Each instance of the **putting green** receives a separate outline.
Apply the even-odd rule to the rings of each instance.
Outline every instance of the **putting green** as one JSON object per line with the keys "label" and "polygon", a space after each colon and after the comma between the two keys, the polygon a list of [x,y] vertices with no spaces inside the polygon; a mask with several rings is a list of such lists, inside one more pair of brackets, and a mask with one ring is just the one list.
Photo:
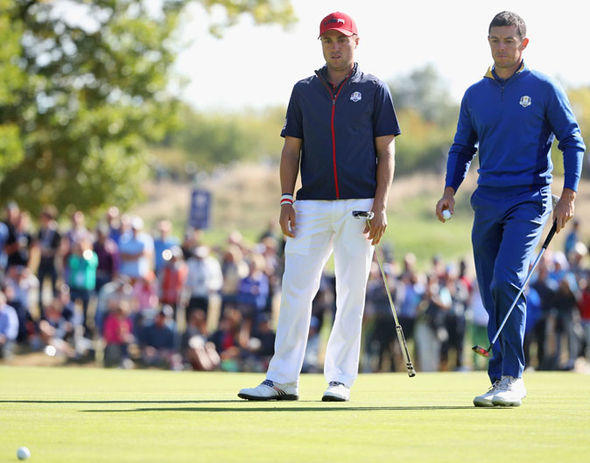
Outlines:
{"label": "putting green", "polygon": [[488,389],[487,377],[482,373],[420,373],[412,380],[404,374],[361,374],[352,390],[351,403],[320,402],[325,385],[322,375],[302,375],[300,385],[300,400],[296,402],[246,402],[237,398],[236,393],[242,387],[255,386],[264,375],[248,374],[174,372],[151,370],[112,370],[88,368],[37,368],[0,366],[0,462],[16,461],[16,451],[21,445],[31,449],[31,462],[87,463],[100,462],[313,462],[317,461],[358,462],[392,461],[417,462],[496,462],[510,459],[519,462],[586,462],[590,453],[590,375],[537,372],[524,375],[529,395],[519,409],[481,409],[472,407],[472,397]]}

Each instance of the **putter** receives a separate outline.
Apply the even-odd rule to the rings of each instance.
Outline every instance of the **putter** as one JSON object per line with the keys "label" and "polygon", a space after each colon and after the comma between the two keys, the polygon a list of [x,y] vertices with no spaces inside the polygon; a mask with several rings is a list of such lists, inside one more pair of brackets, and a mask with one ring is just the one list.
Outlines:
{"label": "putter", "polygon": [[[394,319],[394,323],[398,340],[399,341],[409,377],[413,377],[417,374],[411,360],[402,327],[399,323],[396,310],[388,287],[387,278],[376,248],[375,255],[383,280],[386,292],[393,315]],[[374,216],[373,211],[352,211],[352,216],[358,219],[365,219],[370,229],[371,223],[370,222]]]}
{"label": "putter", "polygon": [[473,346],[472,350],[476,353],[484,357],[489,358],[491,354],[492,346],[497,340],[510,315],[518,301],[536,268],[536,267],[556,232],[556,221],[554,221],[549,233],[544,242],[540,251],[527,275],[527,276],[521,288],[505,316],[501,324],[487,349],[478,345]]}

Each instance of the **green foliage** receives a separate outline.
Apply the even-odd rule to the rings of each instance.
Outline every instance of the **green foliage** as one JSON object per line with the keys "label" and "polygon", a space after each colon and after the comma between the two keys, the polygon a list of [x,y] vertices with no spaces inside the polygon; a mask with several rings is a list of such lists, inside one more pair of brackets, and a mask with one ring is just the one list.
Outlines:
{"label": "green foliage", "polygon": [[[18,65],[14,57],[20,55],[20,46],[19,42],[20,30],[18,24],[12,24],[8,15],[0,14],[0,49],[0,112],[4,104],[14,104],[16,100],[16,91],[24,82],[26,75]],[[16,123],[4,121],[0,113],[0,184],[3,182],[6,170],[11,168],[23,159],[24,151],[19,127]],[[12,0],[0,0],[0,11],[8,11],[12,6]]]}
{"label": "green foliage", "polygon": [[[245,110],[238,113],[196,113],[189,107],[185,107],[181,118],[183,122],[181,129],[167,137],[165,144],[184,151],[186,155],[183,164],[192,163],[200,170],[211,170],[214,166],[240,161],[256,161],[269,158],[279,159],[282,141],[279,135],[284,119],[285,109],[281,107],[267,109],[260,111]],[[448,91],[436,72],[430,65],[399,78],[390,84],[403,135],[396,140],[396,173],[403,175],[422,170],[437,171],[444,167],[447,151],[453,137],[458,111],[457,105],[453,103]],[[177,171],[185,170],[175,155],[173,165],[162,157],[158,161]]]}
{"label": "green foliage", "polygon": [[402,130],[402,134],[396,141],[396,172],[403,175],[421,170],[436,171],[443,169],[448,149],[452,141],[458,113],[458,105],[454,103],[446,86],[432,65],[428,65],[423,68],[413,71],[406,76],[400,76],[389,83],[392,95]]}
{"label": "green foliage", "polygon": [[[577,120],[587,148],[590,146],[590,87],[581,87],[568,90],[568,97]],[[563,154],[558,148],[558,140],[556,139],[551,148],[551,156],[554,167],[553,171],[554,175],[563,175],[564,171],[563,162]],[[585,165],[582,171],[582,177],[590,178],[590,169],[585,158]]]}
{"label": "green foliage", "polygon": [[398,111],[398,118],[402,131],[402,135],[396,139],[396,174],[405,175],[420,171],[438,172],[444,169],[449,146],[452,141],[453,133],[451,129],[444,129],[434,123],[423,119],[417,111],[409,108]]}
{"label": "green foliage", "polygon": [[[53,203],[64,214],[75,208],[91,213],[113,202],[124,208],[139,198],[140,187],[148,174],[148,143],[157,143],[178,125],[178,103],[167,91],[172,77],[171,70],[178,48],[174,34],[184,7],[190,0],[161,0],[157,2],[132,0],[56,1],[20,0],[0,0],[0,169],[0,199],[14,199],[25,209],[35,214],[47,203]],[[253,0],[249,1],[201,0],[202,4],[209,9],[216,6],[227,13],[223,28],[234,23],[241,14],[250,13],[257,23],[271,22],[288,23],[294,19],[290,5],[287,1]],[[220,139],[223,134],[219,129],[215,134]],[[224,154],[223,145],[216,155]],[[253,144],[248,148],[254,151],[257,147]]]}
{"label": "green foliage", "polygon": [[446,128],[455,126],[458,113],[458,106],[453,100],[446,84],[438,73],[433,65],[428,64],[421,68],[417,69],[404,76],[400,76],[389,83],[395,105],[398,110],[404,110],[411,109],[417,111],[425,121],[434,123],[438,126]]}
{"label": "green foliage", "polygon": [[[37,213],[44,203],[54,203],[62,212],[74,207],[90,212],[110,202],[127,205],[136,197],[142,180],[146,177],[145,160],[145,140],[159,140],[174,121],[175,103],[167,97],[168,69],[175,57],[168,43],[175,26],[182,2],[164,0],[160,14],[149,12],[142,3],[129,0],[104,0],[78,4],[77,15],[68,14],[64,2],[17,1],[0,15],[1,21],[9,21],[19,33],[12,36],[12,61],[18,68],[4,70],[0,84],[0,95],[11,94],[0,101],[0,127],[10,134],[8,146],[2,145],[2,149],[13,153],[0,186],[0,197],[16,199],[25,209]],[[26,77],[15,81],[6,76],[9,71]]]}
{"label": "green foliage", "polygon": [[[568,96],[572,105],[573,110],[581,130],[587,149],[590,149],[590,86],[585,86],[583,87],[575,88],[568,90]],[[590,165],[588,162],[588,155],[586,155],[584,162],[586,162],[582,171],[582,175],[587,178],[590,178]]]}
{"label": "green foliage", "polygon": [[213,22],[209,28],[212,35],[221,37],[224,29],[236,24],[240,16],[245,13],[249,13],[256,24],[264,24],[275,23],[287,27],[291,25],[296,20],[292,6],[289,0],[197,0],[210,13],[214,13],[222,10],[223,14],[223,19]]}
{"label": "green foliage", "polygon": [[584,86],[586,87],[573,88],[568,91],[568,95],[574,112],[576,116],[582,132],[586,137],[587,140],[590,135],[590,86]]}
{"label": "green foliage", "polygon": [[0,126],[0,181],[4,181],[4,176],[2,172],[7,170],[18,164],[22,160],[24,155],[20,137],[20,132],[18,128],[15,124],[5,124]]}
{"label": "green foliage", "polygon": [[246,110],[239,113],[195,113],[190,107],[185,107],[182,115],[183,127],[170,137],[167,143],[182,149],[186,154],[185,162],[190,162],[196,165],[198,170],[211,170],[214,166],[228,164],[237,161],[258,161],[270,158],[279,158],[282,142],[279,136],[284,119],[284,108],[273,108],[260,111]]}

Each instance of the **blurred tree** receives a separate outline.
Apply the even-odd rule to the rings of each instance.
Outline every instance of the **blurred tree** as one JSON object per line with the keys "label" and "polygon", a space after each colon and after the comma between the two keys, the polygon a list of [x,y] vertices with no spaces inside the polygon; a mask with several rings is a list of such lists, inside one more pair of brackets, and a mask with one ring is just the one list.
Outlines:
{"label": "blurred tree", "polygon": [[[2,42],[0,53],[0,199],[15,199],[22,207],[36,214],[44,204],[53,203],[64,213],[75,207],[91,213],[113,202],[125,207],[138,198],[140,185],[147,175],[147,142],[159,141],[176,122],[178,102],[166,92],[172,77],[170,70],[178,48],[174,35],[182,10],[190,0],[51,0],[0,0],[0,38]],[[287,24],[295,19],[288,0],[198,0],[208,10],[221,9],[225,19],[211,26],[216,34],[234,23],[242,13],[250,14],[257,23],[276,22]]]}
{"label": "blurred tree", "polygon": [[[191,163],[201,169],[209,170],[217,165],[243,160],[259,160],[263,158],[279,158],[282,142],[278,135],[284,122],[285,108],[269,108],[262,111],[245,110],[238,113],[197,113],[189,107],[185,107],[182,118],[183,124],[176,132],[170,132],[162,146],[170,148],[170,162],[162,162],[177,173],[183,170],[183,164]],[[448,148],[451,143],[459,107],[451,98],[449,92],[433,67],[428,65],[389,83],[391,89],[403,132],[397,143],[396,173],[405,174],[423,170],[440,170],[444,165]],[[184,151],[186,156],[178,155]]]}
{"label": "blurred tree", "polygon": [[390,88],[402,130],[402,135],[396,142],[396,173],[401,175],[415,172],[420,170],[439,171],[444,168],[448,149],[452,141],[459,110],[458,104],[454,102],[447,87],[436,70],[431,64],[413,71],[407,75],[399,77],[389,82]]}
{"label": "blurred tree", "polygon": [[458,105],[452,98],[447,86],[433,65],[428,64],[422,68],[417,69],[404,76],[399,77],[389,82],[390,87],[397,110],[411,109],[417,111],[424,120],[434,123],[441,127],[455,126],[458,113]]}
{"label": "blurred tree", "polygon": [[396,139],[396,174],[402,175],[415,173],[421,171],[439,172],[444,171],[448,150],[452,141],[453,134],[451,129],[444,130],[435,123],[425,120],[418,111],[411,109],[402,109],[398,114],[402,135]]}
{"label": "blurred tree", "polygon": [[[20,47],[18,42],[21,32],[18,24],[12,24],[9,15],[0,13],[0,48],[0,110],[2,105],[15,104],[17,101],[16,92],[22,86],[26,78],[26,74],[12,57],[18,56]],[[23,159],[24,154],[20,136],[19,125],[14,121],[5,121],[0,118],[0,184],[3,179],[3,172],[13,167]],[[10,7],[12,0],[0,0],[0,12],[5,11]]]}
{"label": "blurred tree", "polygon": [[[185,167],[178,162],[195,164],[201,170],[210,170],[216,166],[228,164],[237,161],[258,161],[266,159],[279,159],[282,144],[282,140],[279,135],[284,122],[284,107],[268,108],[261,110],[245,110],[233,113],[205,113],[195,112],[190,106],[185,106],[182,111],[182,127],[168,136],[162,145],[180,149],[186,153],[183,159],[174,159],[175,165],[168,163],[168,167],[178,172]],[[167,164],[164,159],[162,164]]]}
{"label": "blurred tree", "polygon": [[[590,150],[590,86],[582,86],[584,87],[572,88],[567,92],[574,112],[578,121],[587,149]],[[582,172],[583,177],[590,178],[590,156],[586,155],[584,160],[584,164]],[[561,164],[564,163],[562,159]]]}
{"label": "blurred tree", "polygon": [[[587,148],[590,146],[590,87],[584,86],[585,87],[572,88],[567,90],[568,97],[577,120]],[[564,171],[563,166],[563,154],[558,148],[559,141],[555,139],[551,149],[551,155],[554,168],[553,173],[556,175],[563,175]],[[582,177],[590,178],[590,158],[585,156],[582,172]]]}
{"label": "blurred tree", "polygon": [[211,23],[209,29],[212,35],[221,37],[225,29],[236,24],[240,17],[244,14],[249,14],[257,24],[266,24],[273,23],[288,27],[296,20],[293,9],[289,0],[199,0],[195,3],[201,4],[209,14],[219,13],[222,18]]}

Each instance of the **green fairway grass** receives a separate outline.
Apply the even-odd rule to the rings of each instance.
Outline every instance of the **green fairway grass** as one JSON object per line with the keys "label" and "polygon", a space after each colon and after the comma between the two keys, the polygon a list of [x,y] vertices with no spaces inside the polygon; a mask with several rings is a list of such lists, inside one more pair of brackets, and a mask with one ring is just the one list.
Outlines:
{"label": "green fairway grass", "polygon": [[300,384],[300,400],[296,402],[246,402],[237,398],[236,393],[242,387],[254,386],[264,378],[262,374],[172,372],[152,370],[112,370],[88,368],[37,368],[0,366],[0,462],[17,461],[16,450],[26,445],[32,452],[31,462],[89,463],[96,462],[371,462],[379,461],[420,462],[582,462],[590,459],[590,376],[581,374],[537,372],[524,375],[529,394],[522,407],[507,409],[479,409],[472,406],[472,397],[487,390],[488,384],[485,373],[420,373],[410,380],[405,373],[360,375],[352,390],[352,400],[347,403],[320,402],[325,383],[322,375],[303,375]]}

